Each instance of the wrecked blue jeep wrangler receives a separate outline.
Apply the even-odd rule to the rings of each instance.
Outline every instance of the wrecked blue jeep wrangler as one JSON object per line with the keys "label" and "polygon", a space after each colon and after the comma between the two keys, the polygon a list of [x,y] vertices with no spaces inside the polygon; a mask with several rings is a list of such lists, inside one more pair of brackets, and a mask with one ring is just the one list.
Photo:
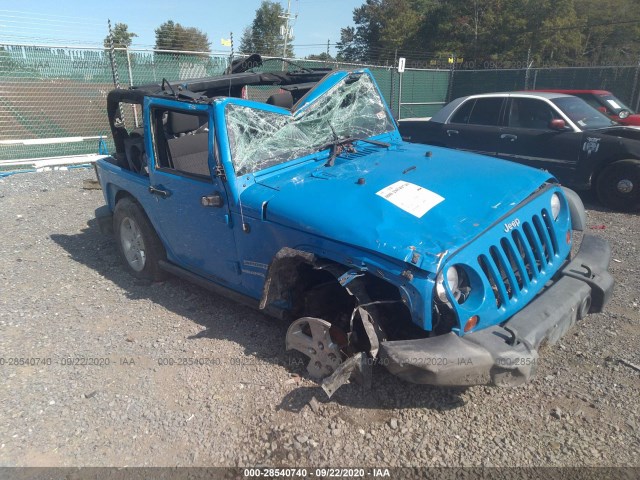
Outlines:
{"label": "wrecked blue jeep wrangler", "polygon": [[[287,71],[271,72],[242,69],[217,77],[115,90],[108,94],[108,110],[116,153],[95,163],[107,205],[95,212],[102,229],[113,233],[125,265],[134,276],[154,280],[171,273],[290,322],[285,345],[309,357],[308,373],[321,381],[329,396],[351,377],[370,379],[370,365],[377,363],[409,382],[455,386],[486,384],[509,386],[525,382],[534,374],[540,345],[557,341],[576,321],[603,309],[613,291],[613,277],[607,272],[611,250],[606,240],[585,234],[578,252],[571,258],[573,231],[585,229],[585,213],[580,199],[546,172],[508,162],[447,149],[404,142],[370,71],[323,71],[289,67]],[[142,128],[127,128],[122,112],[131,108],[141,108]]]}

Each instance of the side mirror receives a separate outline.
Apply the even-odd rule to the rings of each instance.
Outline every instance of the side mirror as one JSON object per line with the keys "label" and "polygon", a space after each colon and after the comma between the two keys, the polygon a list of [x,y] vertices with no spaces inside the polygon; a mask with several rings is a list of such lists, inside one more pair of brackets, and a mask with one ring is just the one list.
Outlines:
{"label": "side mirror", "polygon": [[607,112],[607,108],[603,106],[601,106],[596,109],[602,113],[606,114]]}
{"label": "side mirror", "polygon": [[566,126],[565,120],[561,119],[552,119],[550,123],[549,127],[554,130],[560,131],[565,130]]}

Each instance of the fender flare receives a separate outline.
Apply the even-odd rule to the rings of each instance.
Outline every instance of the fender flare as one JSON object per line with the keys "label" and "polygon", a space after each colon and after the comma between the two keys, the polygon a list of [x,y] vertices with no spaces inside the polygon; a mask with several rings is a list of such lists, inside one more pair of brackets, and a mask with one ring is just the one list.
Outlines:
{"label": "fender flare", "polygon": [[568,203],[571,218],[572,228],[578,231],[584,231],[586,227],[586,215],[583,203],[581,199],[576,192],[566,187],[561,187],[564,193]]}
{"label": "fender flare", "polygon": [[259,307],[262,310],[284,296],[285,291],[297,278],[298,273],[297,271],[299,264],[307,264],[314,267],[317,263],[317,256],[308,252],[287,247],[282,247],[273,258],[268,268]]}

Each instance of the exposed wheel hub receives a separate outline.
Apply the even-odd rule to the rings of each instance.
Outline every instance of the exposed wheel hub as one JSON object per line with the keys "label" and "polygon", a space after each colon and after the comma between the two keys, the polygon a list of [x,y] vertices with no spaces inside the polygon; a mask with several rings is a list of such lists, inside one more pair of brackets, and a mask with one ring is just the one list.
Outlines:
{"label": "exposed wheel hub", "polygon": [[286,340],[286,349],[294,349],[308,356],[310,359],[307,369],[310,375],[315,378],[320,379],[332,374],[342,362],[342,358],[339,347],[332,339],[330,333],[331,324],[327,321],[321,319],[310,317],[303,317],[293,322],[287,331]]}
{"label": "exposed wheel hub", "polygon": [[623,179],[617,182],[617,189],[620,193],[627,194],[631,192],[633,190],[634,186],[632,181],[628,179]]}

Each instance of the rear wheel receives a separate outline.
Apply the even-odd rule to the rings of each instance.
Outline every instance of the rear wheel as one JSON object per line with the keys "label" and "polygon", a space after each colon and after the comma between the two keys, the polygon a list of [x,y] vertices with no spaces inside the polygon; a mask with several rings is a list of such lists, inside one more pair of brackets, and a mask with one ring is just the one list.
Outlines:
{"label": "rear wheel", "polygon": [[130,198],[124,198],[117,203],[114,213],[114,233],[122,259],[130,274],[137,278],[157,281],[162,279],[166,275],[159,265],[159,261],[165,259],[165,251],[156,233],[141,207]]}
{"label": "rear wheel", "polygon": [[640,206],[640,161],[636,160],[620,160],[606,167],[598,176],[596,183],[596,191],[598,198],[602,204],[614,210],[623,211],[628,211],[636,209]]}

